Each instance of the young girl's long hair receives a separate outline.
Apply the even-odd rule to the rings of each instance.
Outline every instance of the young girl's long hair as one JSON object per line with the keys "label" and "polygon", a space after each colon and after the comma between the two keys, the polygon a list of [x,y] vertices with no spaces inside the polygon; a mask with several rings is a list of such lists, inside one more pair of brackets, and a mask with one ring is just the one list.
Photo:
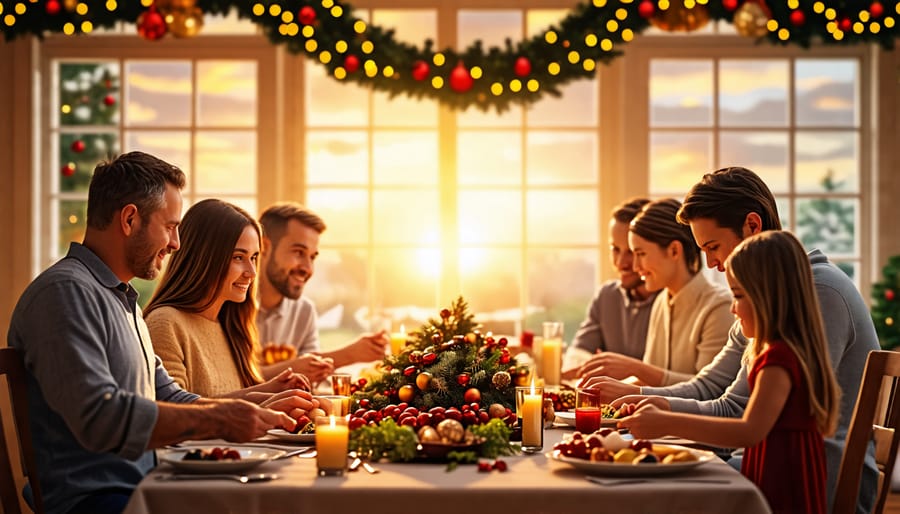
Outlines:
{"label": "young girl's long hair", "polygon": [[[237,206],[217,199],[208,199],[197,203],[187,211],[179,227],[181,248],[172,255],[158,286],[144,312],[148,314],[158,307],[169,306],[185,312],[200,313],[209,307],[220,294],[229,267],[236,243],[247,226],[252,226],[259,237],[262,233],[259,224],[249,213]],[[226,301],[217,315],[226,336],[244,388],[263,382],[256,360],[258,350],[258,335],[255,320],[258,309],[256,303],[256,280],[254,280],[245,300],[239,303]]]}
{"label": "young girl's long hair", "polygon": [[753,307],[755,320],[755,336],[744,354],[751,359],[759,355],[765,343],[771,341],[785,341],[797,357],[808,388],[811,410],[820,431],[827,436],[832,435],[838,426],[840,390],[832,368],[820,309],[809,260],[800,242],[787,231],[766,231],[743,240],[725,261],[727,271],[745,292]]}

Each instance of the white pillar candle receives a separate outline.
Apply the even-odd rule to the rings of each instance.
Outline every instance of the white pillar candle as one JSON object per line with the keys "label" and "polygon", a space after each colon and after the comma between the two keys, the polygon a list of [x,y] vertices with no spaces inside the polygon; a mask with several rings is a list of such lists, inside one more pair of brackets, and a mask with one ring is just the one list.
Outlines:
{"label": "white pillar candle", "polygon": [[316,421],[316,432],[315,436],[317,455],[317,465],[320,471],[343,471],[347,465],[349,431],[346,419],[334,416],[318,417]]}
{"label": "white pillar candle", "polygon": [[543,415],[542,411],[543,399],[543,390],[540,388],[535,388],[533,381],[532,384],[530,394],[526,391],[522,405],[522,447],[542,447]]}

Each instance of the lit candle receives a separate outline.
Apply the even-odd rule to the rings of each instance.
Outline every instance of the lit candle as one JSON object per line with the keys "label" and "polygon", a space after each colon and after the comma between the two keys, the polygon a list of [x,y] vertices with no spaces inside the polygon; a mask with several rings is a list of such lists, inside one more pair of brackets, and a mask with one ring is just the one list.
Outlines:
{"label": "lit candle", "polygon": [[545,338],[542,343],[542,358],[544,378],[547,385],[560,385],[562,345],[562,338],[557,338],[547,339]]}
{"label": "lit candle", "polygon": [[405,326],[401,324],[399,333],[392,333],[390,341],[391,343],[391,349],[392,355],[399,355],[403,350],[407,342],[407,336],[405,330]]}
{"label": "lit candle", "polygon": [[320,475],[341,474],[346,470],[349,433],[346,418],[332,416],[326,417],[316,417],[316,432],[315,436],[317,455],[317,465]]}
{"label": "lit candle", "polygon": [[543,401],[543,389],[535,387],[534,382],[532,381],[530,393],[526,392],[522,403],[522,443],[523,451],[538,450],[542,448],[543,423],[543,415],[542,411]]}

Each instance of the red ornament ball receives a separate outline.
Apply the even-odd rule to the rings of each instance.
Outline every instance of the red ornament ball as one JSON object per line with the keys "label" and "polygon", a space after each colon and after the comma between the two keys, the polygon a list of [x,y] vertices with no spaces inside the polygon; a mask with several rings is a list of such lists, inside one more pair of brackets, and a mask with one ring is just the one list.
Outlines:
{"label": "red ornament ball", "polygon": [[470,377],[469,375],[464,373],[464,374],[457,375],[456,379],[457,383],[461,386],[465,386],[469,383]]}
{"label": "red ornament ball", "polygon": [[881,3],[876,1],[870,5],[869,10],[872,17],[877,18],[881,17],[884,13],[884,9]]}
{"label": "red ornament ball", "polygon": [[411,74],[414,80],[418,81],[422,81],[426,79],[430,72],[430,67],[426,62],[421,60],[417,60],[414,64],[412,68]]}
{"label": "red ornament ball", "polygon": [[313,7],[309,6],[304,6],[299,10],[298,14],[298,18],[301,23],[305,25],[310,25],[315,22],[316,18],[316,13]]}
{"label": "red ornament ball", "polygon": [[153,7],[152,7],[139,16],[136,24],[138,33],[142,38],[150,41],[154,41],[163,37],[166,33],[168,29],[163,16]]}
{"label": "red ornament ball", "polygon": [[84,151],[85,149],[85,143],[81,140],[75,140],[71,145],[71,150],[76,153],[80,153]]}
{"label": "red ornament ball", "polygon": [[805,16],[803,11],[799,10],[793,10],[790,14],[790,19],[791,23],[795,26],[802,26],[805,22]]}
{"label": "red ornament ball", "polygon": [[464,395],[464,399],[466,403],[480,403],[481,399],[481,393],[479,389],[475,388],[470,388],[465,391]]}
{"label": "red ornament ball", "polygon": [[649,19],[653,16],[655,12],[655,8],[653,2],[649,0],[644,0],[639,4],[638,9],[638,13],[642,18]]}
{"label": "red ornament ball", "polygon": [[887,289],[884,294],[885,299],[888,301],[893,301],[895,298],[895,292],[891,289]]}
{"label": "red ornament ball", "polygon": [[106,95],[103,100],[103,103],[107,106],[113,106],[116,102],[116,98],[112,95]]}
{"label": "red ornament ball", "polygon": [[344,67],[348,73],[352,73],[356,72],[359,68],[360,64],[359,58],[354,55],[350,54],[351,55],[347,55],[344,61]]}
{"label": "red ornament ball", "polygon": [[532,66],[529,59],[523,56],[521,56],[516,59],[514,66],[514,72],[517,76],[521,77],[525,77],[529,75],[532,70]]}
{"label": "red ornament ball", "polygon": [[839,26],[842,32],[848,32],[850,31],[852,27],[852,23],[850,19],[846,17],[842,19],[841,19],[839,23]]}
{"label": "red ornament ball", "polygon": [[75,174],[76,168],[75,164],[70,162],[64,166],[63,166],[61,170],[61,174],[66,177],[69,177]]}
{"label": "red ornament ball", "polygon": [[723,7],[730,11],[734,11],[737,8],[738,4],[738,0],[723,0],[722,3]]}
{"label": "red ornament ball", "polygon": [[56,0],[48,0],[45,5],[45,9],[46,13],[52,16],[58,14],[61,9],[60,3]]}
{"label": "red ornament ball", "polygon": [[452,70],[449,79],[449,84],[452,89],[458,93],[464,93],[470,90],[474,84],[474,80],[471,76],[469,71],[465,66],[460,63]]}

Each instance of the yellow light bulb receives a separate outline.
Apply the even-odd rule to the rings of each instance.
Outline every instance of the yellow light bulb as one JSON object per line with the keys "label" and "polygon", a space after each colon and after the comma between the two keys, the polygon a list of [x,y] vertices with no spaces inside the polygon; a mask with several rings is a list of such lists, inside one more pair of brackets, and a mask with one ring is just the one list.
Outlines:
{"label": "yellow light bulb", "polygon": [[874,35],[880,32],[880,24],[877,22],[872,22],[869,27],[870,33],[871,31]]}
{"label": "yellow light bulb", "polygon": [[312,38],[315,33],[315,29],[310,25],[304,25],[302,29],[301,30],[302,35],[307,38]]}
{"label": "yellow light bulb", "polygon": [[76,13],[83,16],[88,13],[88,8],[87,4],[83,3],[78,3],[76,6]]}
{"label": "yellow light bulb", "polygon": [[621,33],[622,40],[625,42],[629,42],[633,40],[634,36],[634,32],[630,29],[625,28]]}
{"label": "yellow light bulb", "polygon": [[559,74],[561,68],[558,62],[552,62],[548,64],[548,73],[549,73],[554,76]]}
{"label": "yellow light bulb", "polygon": [[281,18],[284,23],[291,23],[293,20],[293,13],[290,11],[286,10],[281,13]]}
{"label": "yellow light bulb", "polygon": [[[24,3],[17,3],[14,7],[15,14],[22,15],[26,12],[26,7]],[[82,5],[84,4],[80,4],[78,5]]]}
{"label": "yellow light bulb", "polygon": [[606,5],[607,1],[608,0],[593,0],[593,5],[596,7],[603,7]]}
{"label": "yellow light bulb", "polygon": [[501,83],[495,82],[490,86],[490,90],[492,94],[496,96],[500,96],[503,92],[503,86]]}
{"label": "yellow light bulb", "polygon": [[288,34],[288,26],[285,24],[280,24],[278,27],[278,31],[280,35],[285,36],[289,35]]}
{"label": "yellow light bulb", "polygon": [[895,24],[895,20],[891,17],[886,17],[883,21],[884,26],[887,28],[893,28]]}
{"label": "yellow light bulb", "polygon": [[318,45],[316,41],[311,39],[307,40],[305,44],[305,48],[307,52],[312,53],[316,51],[318,47]]}
{"label": "yellow light bulb", "polygon": [[529,79],[526,86],[530,92],[537,92],[539,88],[539,82],[535,79]]}
{"label": "yellow light bulb", "polygon": [[339,53],[344,53],[348,50],[348,45],[346,41],[340,40],[342,41],[338,41],[335,45],[335,50]]}
{"label": "yellow light bulb", "polygon": [[627,18],[628,12],[625,8],[620,8],[616,10],[615,17],[619,20],[624,20]]}
{"label": "yellow light bulb", "polygon": [[863,22],[868,22],[870,18],[870,13],[865,10],[861,10],[859,14],[859,20]]}
{"label": "yellow light bulb", "polygon": [[342,67],[336,67],[334,71],[334,75],[336,79],[341,80],[345,79],[347,75],[347,74],[346,70]]}
{"label": "yellow light bulb", "polygon": [[825,9],[824,3],[820,1],[818,1],[813,4],[813,11],[818,14],[821,14]]}
{"label": "yellow light bulb", "polygon": [[443,78],[438,76],[436,76],[432,78],[431,82],[432,86],[436,89],[441,89],[443,86],[443,82],[444,84]]}
{"label": "yellow light bulb", "polygon": [[596,62],[592,59],[587,59],[583,61],[583,68],[587,71],[594,71],[596,67]]}
{"label": "yellow light bulb", "polygon": [[322,0],[321,4],[324,8],[328,9],[332,7],[334,4],[333,0]]}
{"label": "yellow light bulb", "polygon": [[481,78],[483,74],[483,70],[478,66],[473,66],[470,70],[470,75],[473,79],[477,79],[476,80]]}
{"label": "yellow light bulb", "polygon": [[75,25],[70,22],[68,22],[64,24],[63,29],[63,33],[66,35],[70,35],[74,34],[75,30]]}
{"label": "yellow light bulb", "polygon": [[269,7],[269,14],[274,17],[278,16],[281,14],[282,10],[281,6],[277,4],[271,4]]}
{"label": "yellow light bulb", "polygon": [[71,113],[71,106],[68,104],[63,104],[60,109],[63,114],[67,114]]}
{"label": "yellow light bulb", "polygon": [[510,83],[509,87],[512,92],[516,93],[522,90],[522,85],[521,81],[517,79],[513,79]]}
{"label": "yellow light bulb", "polygon": [[252,9],[252,13],[257,16],[262,16],[265,12],[265,8],[262,3],[257,3],[253,5]]}
{"label": "yellow light bulb", "polygon": [[357,20],[354,24],[353,26],[354,30],[357,34],[361,34],[365,32],[366,30],[366,24],[365,22],[361,20]]}
{"label": "yellow light bulb", "polygon": [[545,35],[545,41],[550,44],[555,44],[558,38],[558,37],[556,33],[552,31],[548,31]]}
{"label": "yellow light bulb", "polygon": [[368,54],[372,53],[374,50],[374,45],[375,44],[370,41],[364,41],[361,45],[361,49],[363,53]]}
{"label": "yellow light bulb", "polygon": [[687,9],[693,9],[696,5],[694,0],[684,0],[683,2],[683,6]]}
{"label": "yellow light bulb", "polygon": [[597,45],[598,41],[598,37],[594,34],[588,34],[585,38],[585,42],[586,46],[591,47],[593,47]]}
{"label": "yellow light bulb", "polygon": [[392,66],[388,65],[383,68],[383,75],[386,77],[392,77],[394,74],[394,70]]}
{"label": "yellow light bulb", "polygon": [[297,23],[291,23],[287,25],[287,35],[292,37],[296,36],[299,32],[300,29]]}
{"label": "yellow light bulb", "polygon": [[329,63],[332,59],[332,56],[330,52],[326,50],[323,50],[319,55],[319,61],[325,64]]}
{"label": "yellow light bulb", "polygon": [[573,50],[568,53],[567,57],[568,61],[572,64],[576,64],[577,63],[581,60],[580,55],[578,52]]}
{"label": "yellow light bulb", "polygon": [[854,25],[852,26],[853,30],[856,34],[862,34],[863,31],[864,33],[865,28],[864,24],[858,21],[852,24]]}
{"label": "yellow light bulb", "polygon": [[442,53],[438,53],[433,56],[433,63],[437,66],[442,66],[445,62],[445,57]]}
{"label": "yellow light bulb", "polygon": [[341,6],[335,5],[330,10],[331,15],[335,18],[337,18],[341,17],[343,13],[343,9]]}
{"label": "yellow light bulb", "polygon": [[106,5],[107,10],[111,12],[116,10],[117,8],[117,2],[114,0],[107,0]]}
{"label": "yellow light bulb", "polygon": [[785,41],[789,39],[790,35],[790,34],[787,28],[782,28],[778,30],[778,36],[780,40]]}
{"label": "yellow light bulb", "polygon": [[778,30],[779,26],[778,22],[773,19],[769,19],[766,25],[767,29],[771,32],[774,32]]}
{"label": "yellow light bulb", "polygon": [[836,10],[832,8],[827,8],[824,13],[826,18],[830,20],[832,20],[836,19]]}
{"label": "yellow light bulb", "polygon": [[799,6],[799,1],[797,0],[788,0],[787,4],[788,8],[794,10],[798,8]]}
{"label": "yellow light bulb", "polygon": [[613,46],[613,42],[610,39],[606,38],[601,41],[600,48],[604,51],[608,52],[612,50]]}
{"label": "yellow light bulb", "polygon": [[612,32],[616,32],[618,29],[618,22],[614,20],[608,20],[606,24],[606,27],[607,31]]}
{"label": "yellow light bulb", "polygon": [[92,22],[88,21],[83,21],[81,25],[81,29],[83,33],[88,34],[92,32],[93,28]]}

